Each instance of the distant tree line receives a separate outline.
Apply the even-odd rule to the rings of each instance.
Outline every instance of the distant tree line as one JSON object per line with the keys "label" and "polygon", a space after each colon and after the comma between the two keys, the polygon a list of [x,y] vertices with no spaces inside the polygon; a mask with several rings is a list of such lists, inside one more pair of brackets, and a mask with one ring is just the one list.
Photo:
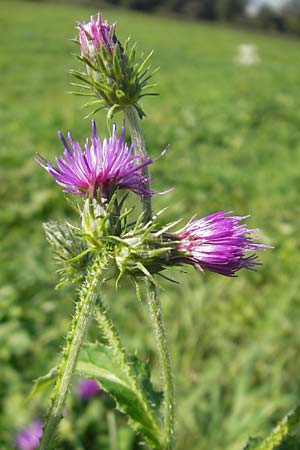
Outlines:
{"label": "distant tree line", "polygon": [[103,4],[119,6],[126,8],[139,10],[147,12],[162,12],[166,14],[173,14],[194,19],[213,21],[232,22],[238,23],[242,26],[248,26],[260,29],[288,33],[300,36],[300,0],[287,0],[280,9],[263,4],[254,15],[248,15],[248,7],[252,2],[252,0],[33,0],[31,1],[44,2],[50,1],[60,3],[72,3],[95,7],[96,8],[103,7]]}
{"label": "distant tree line", "polygon": [[137,9],[152,12],[159,9],[197,19],[209,20],[213,21],[220,20],[232,20],[244,16],[246,6],[249,0],[106,0],[106,2],[116,5],[119,5],[133,9]]}
{"label": "distant tree line", "polygon": [[279,9],[263,4],[253,17],[247,14],[247,8],[252,0],[106,0],[107,3],[118,5],[129,8],[151,12],[162,10],[196,19],[215,21],[220,21],[237,22],[242,25],[246,25],[261,29],[282,32],[287,32],[300,36],[300,0],[289,0]]}
{"label": "distant tree line", "polygon": [[279,9],[274,9],[269,6],[265,5],[261,6],[261,7],[255,16],[251,18],[250,23],[256,27],[261,29],[274,31],[281,32],[285,32],[300,36],[300,0],[289,0]]}

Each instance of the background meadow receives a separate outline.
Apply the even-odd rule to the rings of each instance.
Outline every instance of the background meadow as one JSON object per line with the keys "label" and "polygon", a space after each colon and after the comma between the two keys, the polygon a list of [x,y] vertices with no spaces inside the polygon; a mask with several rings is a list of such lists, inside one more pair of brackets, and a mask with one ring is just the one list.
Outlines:
{"label": "background meadow", "polygon": [[[178,450],[237,450],[242,448],[249,435],[266,434],[277,420],[299,402],[300,375],[300,254],[299,250],[300,128],[299,90],[300,80],[299,41],[223,27],[127,12],[120,9],[102,11],[110,21],[117,20],[120,40],[130,35],[140,51],[155,49],[153,64],[162,67],[155,77],[160,95],[142,102],[148,116],[142,122],[150,156],[157,156],[168,143],[172,145],[166,156],[152,166],[153,187],[159,192],[175,185],[173,193],[155,197],[155,209],[167,208],[162,221],[223,210],[234,211],[240,215],[251,214],[250,226],[260,228],[263,241],[276,247],[260,255],[263,265],[257,274],[242,272],[234,279],[226,279],[213,274],[177,273],[179,287],[163,281],[162,302],[168,326],[176,378]],[[75,65],[72,54],[78,51],[70,39],[76,36],[75,21],[86,20],[97,10],[58,5],[5,1],[0,3],[0,78],[1,84],[0,107],[1,278],[0,325],[0,450],[14,448],[13,437],[18,429],[44,413],[49,392],[45,391],[29,402],[25,402],[34,378],[46,373],[56,364],[57,354],[69,325],[76,296],[72,288],[53,290],[57,281],[56,270],[43,235],[42,222],[67,216],[72,220],[72,212],[59,188],[33,160],[36,150],[52,161],[61,150],[56,130],[69,131],[81,142],[90,134],[90,120],[83,120],[82,98],[69,95],[71,78],[67,71]],[[80,401],[74,393],[70,398],[66,417],[61,425],[61,450],[130,450],[142,448],[120,415],[115,416],[119,430],[119,447],[114,447],[107,434],[112,435],[113,403],[103,394],[89,402]],[[149,360],[155,369],[158,365],[145,308],[136,300],[134,288],[124,282],[118,292],[112,284],[106,288],[105,301],[118,324],[127,346]],[[256,45],[261,63],[250,67],[238,65],[235,61],[239,45],[246,43]],[[106,133],[105,112],[96,115],[99,132]],[[91,335],[97,336],[97,330],[91,327]],[[157,370],[154,384],[159,384]]]}

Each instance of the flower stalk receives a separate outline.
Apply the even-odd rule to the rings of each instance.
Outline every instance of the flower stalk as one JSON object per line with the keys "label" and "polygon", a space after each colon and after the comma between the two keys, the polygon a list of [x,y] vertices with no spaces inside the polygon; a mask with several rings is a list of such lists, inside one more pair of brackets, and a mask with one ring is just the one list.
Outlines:
{"label": "flower stalk", "polygon": [[51,404],[47,415],[39,448],[39,450],[51,450],[54,446],[54,442],[56,434],[56,429],[62,417],[63,410],[68,393],[70,389],[73,374],[83,340],[86,334],[89,323],[91,317],[96,303],[98,286],[107,264],[107,257],[104,255],[98,255],[88,271],[86,278],[80,291],[79,301],[77,304],[76,311],[72,322],[72,326],[67,338],[67,343],[63,351],[63,355],[58,372],[58,376],[51,400]]}
{"label": "flower stalk", "polygon": [[[159,291],[155,284],[146,278],[145,281],[147,293],[147,301],[159,353],[164,387],[164,397],[165,405],[164,426],[165,448],[167,450],[173,449],[175,444],[174,423],[174,413],[175,405],[174,396],[173,377],[170,352],[167,339],[167,335],[162,308],[160,302]],[[133,106],[125,110],[125,118],[128,124],[132,141],[136,154],[142,155],[143,160],[147,160],[148,156],[142,132],[138,113]],[[144,224],[152,220],[152,205],[151,196],[142,196],[143,218]],[[143,177],[147,180],[144,186],[145,190],[151,190],[150,174],[148,166],[143,166]]]}
{"label": "flower stalk", "polygon": [[160,297],[158,288],[150,280],[146,279],[147,297],[148,308],[151,316],[160,356],[160,360],[163,374],[164,384],[165,410],[164,436],[165,440],[165,450],[170,450],[174,449],[175,443],[174,418],[175,407],[173,379],[173,373],[170,352],[168,346],[166,328],[160,301]]}
{"label": "flower stalk", "polygon": [[[131,137],[132,143],[134,145],[135,153],[141,155],[142,161],[147,161],[148,157],[146,148],[140,124],[140,119],[138,113],[134,107],[130,107],[125,110],[125,120],[127,121]],[[143,218],[144,223],[149,222],[152,218],[152,203],[151,196],[147,195],[142,195],[141,198],[142,199],[143,213],[144,217]],[[146,192],[151,192],[151,188],[150,171],[148,165],[145,165],[142,169],[142,174],[145,181],[144,182],[143,186]]]}
{"label": "flower stalk", "polygon": [[300,412],[300,408],[298,405],[294,410],[281,420],[279,422],[266,439],[264,439],[262,443],[255,447],[255,450],[275,450],[278,446],[284,442],[284,439],[290,436],[296,435],[298,430],[299,424]]}

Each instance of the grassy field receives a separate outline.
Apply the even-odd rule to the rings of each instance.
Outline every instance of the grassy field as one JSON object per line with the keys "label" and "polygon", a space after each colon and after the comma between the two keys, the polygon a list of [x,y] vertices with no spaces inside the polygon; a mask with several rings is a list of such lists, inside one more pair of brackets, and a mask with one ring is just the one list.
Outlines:
{"label": "grassy field", "polygon": [[[165,220],[224,210],[251,215],[250,226],[260,228],[263,241],[276,247],[262,255],[263,265],[257,274],[242,272],[237,279],[225,279],[212,274],[181,273],[179,287],[165,283],[162,301],[168,325],[176,377],[178,450],[240,450],[248,436],[267,433],[276,421],[299,401],[300,383],[300,248],[299,233],[300,201],[300,120],[299,97],[300,75],[299,41],[212,26],[126,12],[117,9],[104,12],[107,17],[118,22],[118,35],[122,39],[130,34],[141,52],[155,49],[154,64],[162,67],[156,77],[161,96],[145,100],[143,106],[148,115],[143,124],[149,152],[154,157],[170,142],[171,147],[167,155],[153,166],[153,186],[158,192],[175,185],[173,193],[155,198],[155,208],[168,207]],[[66,71],[75,65],[72,55],[77,50],[69,38],[75,37],[75,20],[87,20],[93,11],[71,7],[8,1],[0,3],[0,78],[1,82],[0,113],[1,270],[0,347],[1,379],[0,450],[12,448],[15,431],[46,410],[48,392],[28,403],[24,401],[31,387],[32,380],[54,366],[67,329],[74,304],[74,293],[70,288],[53,292],[57,277],[42,231],[42,222],[72,215],[59,188],[34,162],[35,150],[52,160],[61,149],[56,130],[71,131],[82,143],[90,131],[90,120],[83,120],[82,101],[68,94],[70,77]],[[70,413],[61,425],[62,450],[112,450],[105,435],[110,402],[105,396],[83,405],[73,396],[70,401]],[[123,285],[117,293],[112,287],[107,289],[106,300],[121,329],[126,345],[149,359],[154,368],[155,383],[159,384],[156,354],[144,308],[136,300],[132,286]],[[238,47],[242,42],[256,45],[262,63],[252,67],[239,66],[234,60]],[[121,418],[117,417],[120,428],[120,450],[140,449]],[[106,131],[105,113],[96,117],[99,130]]]}

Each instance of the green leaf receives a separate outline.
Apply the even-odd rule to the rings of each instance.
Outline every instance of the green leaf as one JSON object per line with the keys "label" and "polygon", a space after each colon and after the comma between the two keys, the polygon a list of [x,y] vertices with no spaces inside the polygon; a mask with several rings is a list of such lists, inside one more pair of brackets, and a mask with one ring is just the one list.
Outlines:
{"label": "green leaf", "polygon": [[116,45],[115,50],[113,57],[113,68],[116,78],[122,80],[123,76],[122,73],[122,69],[120,63],[121,59],[121,55],[119,46],[117,46]]}
{"label": "green leaf", "polygon": [[104,105],[90,112],[85,116],[83,117],[86,119],[87,119],[94,115],[99,111],[106,108],[106,106]]}
{"label": "green leaf", "polygon": [[81,92],[77,91],[79,92],[73,91],[67,91],[67,93],[74,95],[80,96],[84,96],[95,97],[95,94],[93,93]]}
{"label": "green leaf", "polygon": [[130,67],[132,65],[135,58],[136,50],[136,43],[134,43],[130,51],[129,57],[128,60],[128,66]]}
{"label": "green leaf", "polygon": [[276,450],[300,450],[300,441],[299,436],[287,436],[276,448]]}
{"label": "green leaf", "polygon": [[85,377],[92,378],[98,381],[102,389],[110,394],[114,399],[117,407],[120,411],[129,416],[130,422],[134,429],[143,436],[153,449],[163,449],[161,442],[160,417],[159,409],[162,397],[161,393],[154,391],[150,378],[150,373],[149,366],[133,355],[127,356],[125,361],[118,358],[111,348],[101,343],[94,344],[85,344],[81,352],[77,366],[77,371]]}
{"label": "green leaf", "polygon": [[154,50],[152,50],[147,56],[144,60],[139,67],[137,72],[140,73],[141,73],[150,59],[154,52]]}
{"label": "green leaf", "polygon": [[58,372],[57,368],[52,368],[47,374],[38,378],[34,380],[34,384],[26,400],[26,401],[30,401],[34,396],[42,391],[50,384],[56,379]]}
{"label": "green leaf", "polygon": [[124,44],[124,53],[126,56],[127,52],[129,43],[131,38],[130,39],[130,35],[126,40]]}
{"label": "green leaf", "polygon": [[103,101],[98,99],[93,101],[88,102],[83,105],[82,104],[82,108],[89,107],[101,104],[102,105],[103,105]]}
{"label": "green leaf", "polygon": [[247,442],[243,450],[253,450],[257,449],[258,445],[262,442],[262,438],[258,437],[249,437]]}
{"label": "green leaf", "polygon": [[98,70],[96,66],[93,64],[92,63],[89,59],[83,56],[79,55],[75,55],[76,59],[77,59],[82,62],[86,64],[94,70],[96,71]]}

